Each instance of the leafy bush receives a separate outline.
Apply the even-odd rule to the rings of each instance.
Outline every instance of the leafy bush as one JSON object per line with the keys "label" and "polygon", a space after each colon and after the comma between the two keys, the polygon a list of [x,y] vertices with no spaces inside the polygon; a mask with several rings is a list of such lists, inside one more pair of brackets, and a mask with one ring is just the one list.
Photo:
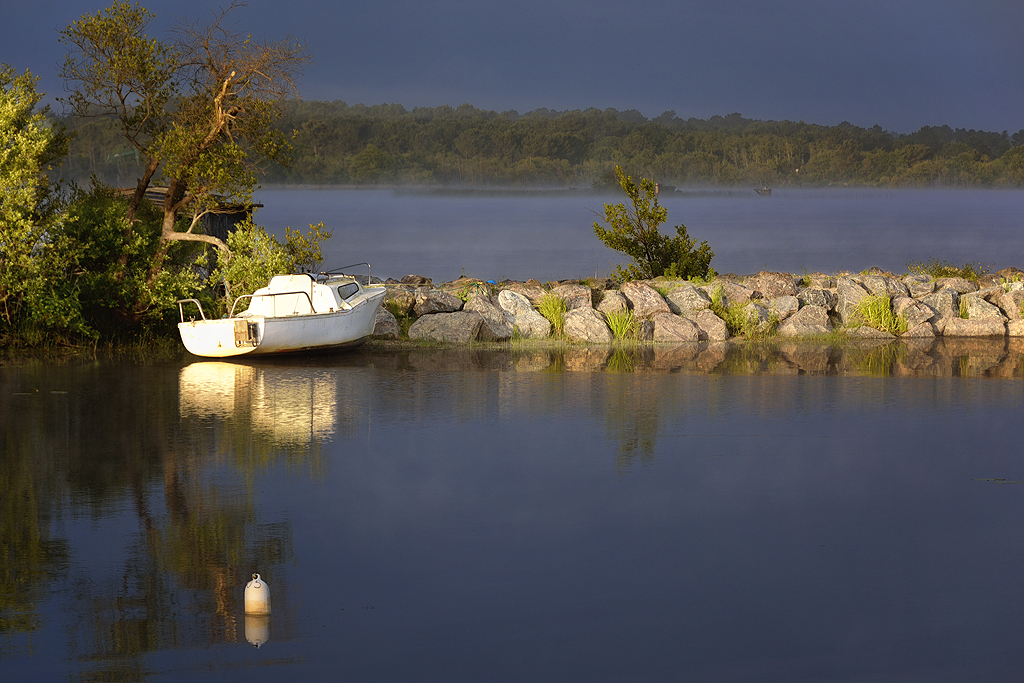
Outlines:
{"label": "leafy bush", "polygon": [[722,287],[718,285],[712,289],[711,304],[708,308],[725,322],[728,331],[731,336],[741,336],[752,340],[765,339],[773,337],[781,321],[775,311],[770,311],[768,321],[762,321],[755,312],[745,310],[750,303],[738,302],[725,305]]}
{"label": "leafy bush", "polygon": [[620,185],[630,199],[633,207],[628,208],[623,204],[605,204],[604,218],[610,229],[603,228],[598,222],[593,223],[595,233],[604,244],[631,257],[634,261],[625,268],[617,266],[613,277],[618,281],[649,279],[660,276],[680,278],[707,278],[713,253],[706,241],[694,250],[695,240],[690,238],[684,225],[676,226],[676,237],[669,237],[659,232],[659,226],[667,220],[667,210],[658,204],[656,184],[650,179],[641,179],[639,187],[620,167],[616,167],[616,175]]}

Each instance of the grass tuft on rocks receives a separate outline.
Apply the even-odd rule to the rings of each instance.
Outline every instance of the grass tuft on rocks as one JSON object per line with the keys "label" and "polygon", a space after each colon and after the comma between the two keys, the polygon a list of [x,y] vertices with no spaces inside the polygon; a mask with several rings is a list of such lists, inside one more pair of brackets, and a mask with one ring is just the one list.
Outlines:
{"label": "grass tuft on rocks", "polygon": [[905,317],[897,314],[892,310],[890,297],[884,296],[868,295],[858,303],[856,310],[856,320],[864,325],[898,336],[907,330],[907,321]]}
{"label": "grass tuft on rocks", "polygon": [[906,264],[909,273],[917,275],[924,274],[937,279],[945,277],[957,277],[977,282],[981,276],[989,272],[989,268],[979,263],[966,263],[963,267],[956,266],[946,261],[942,261],[932,258],[923,262],[911,261]]}
{"label": "grass tuft on rocks", "polygon": [[568,310],[565,301],[561,298],[551,293],[547,293],[539,301],[537,307],[538,312],[551,323],[556,336],[560,337],[564,334],[565,316]]}

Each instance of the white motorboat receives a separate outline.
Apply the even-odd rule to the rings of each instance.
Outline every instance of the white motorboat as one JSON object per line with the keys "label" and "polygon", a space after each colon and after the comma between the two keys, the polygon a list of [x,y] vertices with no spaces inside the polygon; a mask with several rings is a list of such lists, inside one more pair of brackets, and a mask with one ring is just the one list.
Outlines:
{"label": "white motorboat", "polygon": [[[267,286],[235,300],[228,315],[221,319],[207,319],[199,302],[192,298],[177,301],[181,318],[178,328],[186,349],[197,356],[210,357],[223,357],[304,352],[343,348],[360,344],[372,334],[377,314],[387,292],[383,286],[365,286],[354,276],[334,271],[313,276],[308,274],[274,276]],[[199,310],[200,319],[186,320],[183,305],[192,302]],[[236,315],[235,308],[246,298],[250,301],[247,310]]]}

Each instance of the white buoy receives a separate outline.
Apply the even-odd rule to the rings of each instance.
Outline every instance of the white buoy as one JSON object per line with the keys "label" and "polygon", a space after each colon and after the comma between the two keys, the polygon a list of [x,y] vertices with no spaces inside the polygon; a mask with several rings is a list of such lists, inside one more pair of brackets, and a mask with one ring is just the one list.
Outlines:
{"label": "white buoy", "polygon": [[263,581],[257,572],[252,575],[253,580],[246,585],[244,595],[244,606],[246,615],[268,615],[271,613],[270,592],[269,586]]}

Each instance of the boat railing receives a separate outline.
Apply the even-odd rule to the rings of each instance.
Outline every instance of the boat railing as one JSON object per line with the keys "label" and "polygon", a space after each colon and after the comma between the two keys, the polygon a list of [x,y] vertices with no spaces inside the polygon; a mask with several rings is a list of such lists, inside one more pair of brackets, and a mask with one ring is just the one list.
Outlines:
{"label": "boat railing", "polygon": [[190,302],[196,304],[203,321],[206,321],[207,319],[200,303],[197,299],[191,298],[178,300],[176,302],[179,307],[179,314],[181,322],[185,322],[183,311],[183,304]]}
{"label": "boat railing", "polygon": [[370,263],[365,262],[352,264],[343,267],[317,273],[315,280],[318,282],[325,281],[333,277],[348,275],[344,272],[348,269],[362,266],[366,266],[368,270],[367,280],[365,284],[369,286],[372,280]]}
{"label": "boat railing", "polygon": [[[296,290],[298,291],[275,292],[260,294],[248,294],[237,297],[233,303],[228,316],[230,318],[235,317],[234,311],[239,301],[246,298],[250,299],[256,297],[262,298],[265,297],[273,297],[291,295],[304,295],[309,303],[310,311],[316,313],[309,292],[303,290]],[[275,302],[275,317],[276,315],[276,300]]]}

